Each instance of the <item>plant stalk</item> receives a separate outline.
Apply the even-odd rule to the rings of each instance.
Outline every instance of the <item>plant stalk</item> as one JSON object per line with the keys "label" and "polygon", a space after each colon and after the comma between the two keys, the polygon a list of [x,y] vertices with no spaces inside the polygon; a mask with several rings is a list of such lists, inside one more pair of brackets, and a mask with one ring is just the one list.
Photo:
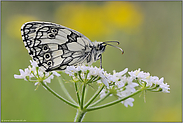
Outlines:
{"label": "plant stalk", "polygon": [[57,78],[59,82],[60,86],[67,97],[75,104],[77,104],[74,100],[70,95],[68,91],[67,90],[64,85],[61,77],[57,77]]}
{"label": "plant stalk", "polygon": [[95,110],[100,109],[111,106],[125,100],[137,94],[143,90],[141,89],[139,90],[124,98],[116,100],[112,102],[102,105],[94,107],[88,108],[87,111],[91,111]]}
{"label": "plant stalk", "polygon": [[82,120],[83,120],[86,113],[85,111],[78,109],[75,117],[74,122],[82,122]]}
{"label": "plant stalk", "polygon": [[99,88],[97,92],[96,90],[96,92],[92,97],[86,104],[84,107],[85,108],[87,108],[97,97],[103,89],[105,86],[104,84],[100,89]]}
{"label": "plant stalk", "polygon": [[86,86],[85,83],[84,83],[82,92],[80,105],[81,110],[83,110],[83,105],[85,97],[84,98],[85,94],[85,90]]}
{"label": "plant stalk", "polygon": [[67,104],[75,108],[79,108],[78,107],[77,105],[72,103],[61,96],[54,91],[48,86],[43,82],[40,83],[51,93],[59,99],[66,103]]}

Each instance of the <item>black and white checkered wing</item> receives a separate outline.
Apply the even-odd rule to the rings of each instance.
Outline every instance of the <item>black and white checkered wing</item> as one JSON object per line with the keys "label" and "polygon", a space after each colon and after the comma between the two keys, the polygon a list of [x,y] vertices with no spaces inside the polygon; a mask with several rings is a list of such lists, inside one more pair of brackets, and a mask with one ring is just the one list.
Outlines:
{"label": "black and white checkered wing", "polygon": [[21,28],[21,32],[23,41],[25,46],[33,60],[37,61],[39,67],[42,67],[45,71],[60,70],[64,70],[68,66],[80,64],[84,62],[91,62],[91,56],[92,52],[93,44],[89,39],[80,33],[76,31],[60,25],[48,22],[28,22],[24,24],[23,24]]}

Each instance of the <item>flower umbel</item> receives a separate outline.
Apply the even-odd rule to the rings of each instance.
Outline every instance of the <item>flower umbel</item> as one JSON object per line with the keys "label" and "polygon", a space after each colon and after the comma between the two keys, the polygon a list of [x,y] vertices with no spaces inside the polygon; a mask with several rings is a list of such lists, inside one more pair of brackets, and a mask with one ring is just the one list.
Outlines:
{"label": "flower umbel", "polygon": [[[156,76],[150,76],[150,73],[145,73],[147,72],[140,71],[140,69],[134,71],[128,72],[128,68],[127,68],[120,72],[113,71],[113,76],[102,69],[96,67],[82,66],[75,67],[73,66],[68,66],[65,71],[65,73],[72,77],[75,81],[82,81],[87,80],[88,83],[95,82],[96,82],[99,84],[103,83],[106,87],[100,92],[100,98],[105,98],[110,95],[111,96],[113,95],[118,97],[118,99],[121,99],[130,95],[138,90],[143,88],[145,90],[161,92],[161,91],[165,93],[170,93],[169,90],[169,85],[167,85],[167,83],[162,82],[165,80],[162,78],[160,79]],[[134,99],[133,98],[129,98],[124,101],[120,102],[123,104],[127,107],[129,106],[127,105],[133,106]]]}
{"label": "flower umbel", "polygon": [[[26,81],[33,82],[38,88],[38,85],[42,84],[44,88],[50,92],[59,99],[71,106],[77,109],[77,113],[74,122],[78,122],[82,121],[86,113],[87,112],[108,107],[121,102],[125,107],[131,106],[132,108],[134,100],[133,96],[141,92],[148,92],[146,91],[157,92],[170,93],[170,89],[168,84],[164,82],[164,78],[159,78],[156,76],[151,76],[150,73],[142,71],[140,69],[133,71],[128,72],[128,68],[124,69],[123,71],[117,72],[114,70],[112,74],[99,68],[91,66],[69,66],[65,69],[65,73],[69,75],[71,79],[74,84],[76,93],[77,101],[74,100],[70,95],[67,90],[64,86],[63,82],[65,81],[62,76],[58,78],[61,87],[64,92],[69,99],[69,101],[58,94],[47,85],[47,83],[50,83],[54,76],[59,76],[61,75],[54,71],[50,72],[44,72],[44,70],[38,67],[36,61],[30,61],[32,66],[28,66],[25,70],[20,69],[20,75],[13,75],[17,79],[23,79]],[[87,101],[85,100],[86,94],[86,88],[88,85],[91,86],[94,84],[98,85],[98,89],[92,97]],[[118,98],[111,102],[102,105],[96,106],[101,102],[111,96]],[[82,90],[80,87],[78,90],[78,82],[81,88],[82,85]],[[99,99],[96,97],[100,97]]]}

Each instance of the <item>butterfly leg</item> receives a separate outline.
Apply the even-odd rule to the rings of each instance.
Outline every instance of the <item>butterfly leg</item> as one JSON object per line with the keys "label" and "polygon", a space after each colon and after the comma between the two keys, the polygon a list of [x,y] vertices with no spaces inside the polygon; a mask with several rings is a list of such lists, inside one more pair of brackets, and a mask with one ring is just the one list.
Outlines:
{"label": "butterfly leg", "polygon": [[102,70],[102,56],[101,54],[100,61],[100,67]]}

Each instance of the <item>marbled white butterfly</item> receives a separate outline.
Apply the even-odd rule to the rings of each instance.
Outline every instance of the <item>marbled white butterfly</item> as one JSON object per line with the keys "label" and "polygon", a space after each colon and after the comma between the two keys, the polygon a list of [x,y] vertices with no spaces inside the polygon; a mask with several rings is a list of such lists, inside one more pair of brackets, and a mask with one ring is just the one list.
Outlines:
{"label": "marbled white butterfly", "polygon": [[[33,60],[37,61],[39,67],[42,67],[46,72],[54,70],[65,70],[67,66],[77,65],[82,64],[86,64],[90,65],[94,62],[100,59],[101,60],[102,59],[102,55],[101,55],[104,51],[107,45],[114,46],[108,43],[113,42],[120,43],[117,41],[95,42],[92,42],[86,37],[82,34],[76,31],[71,29],[54,23],[48,22],[40,22],[36,21],[34,22],[28,22],[22,25],[21,30],[22,38],[25,46]],[[123,52],[124,51],[120,48],[115,46],[114,47],[118,48],[119,49]]]}

